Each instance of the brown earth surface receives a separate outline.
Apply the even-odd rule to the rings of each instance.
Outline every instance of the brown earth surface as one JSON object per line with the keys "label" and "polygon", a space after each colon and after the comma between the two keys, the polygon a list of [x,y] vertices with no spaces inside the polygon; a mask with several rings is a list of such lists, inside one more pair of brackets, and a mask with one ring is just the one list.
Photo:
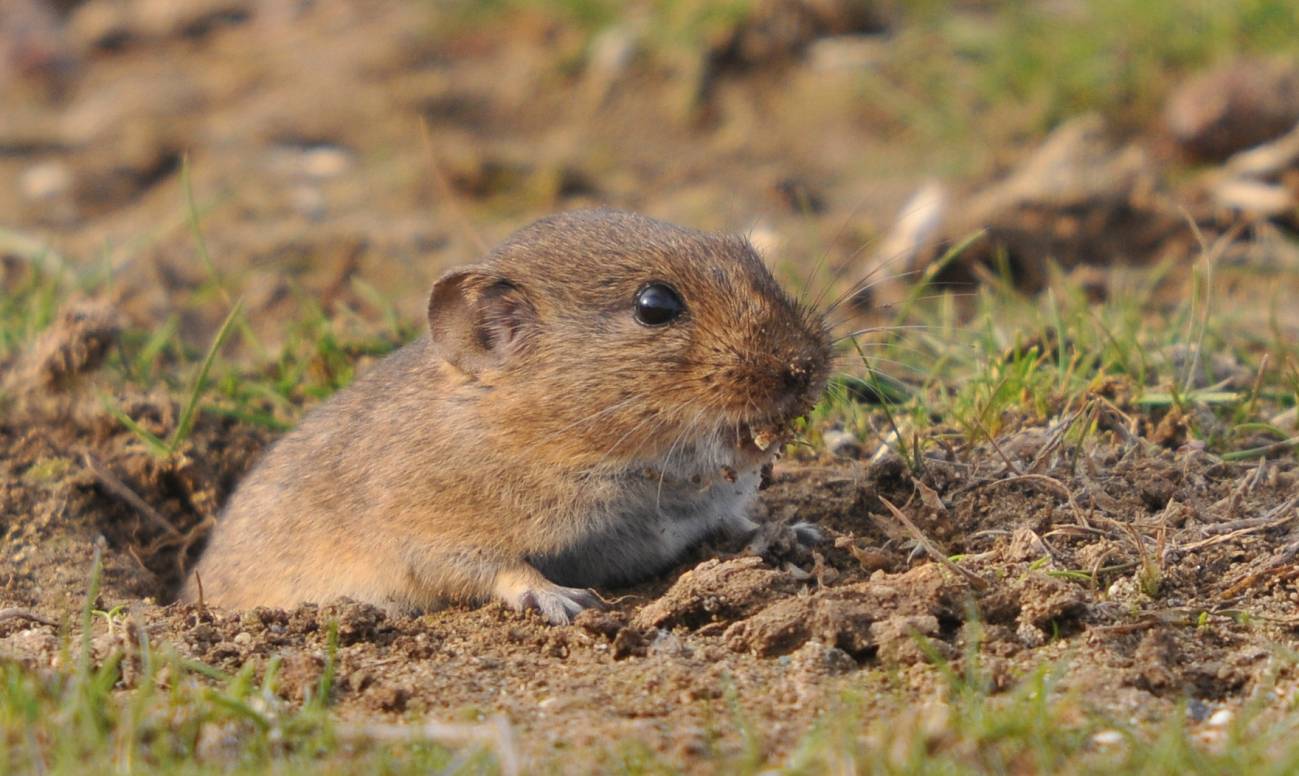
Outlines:
{"label": "brown earth surface", "polygon": [[[226,497],[275,434],[252,424],[203,412],[177,456],[155,457],[101,403],[98,367],[127,328],[154,328],[175,312],[185,341],[201,348],[226,312],[220,294],[244,297],[257,335],[275,342],[307,293],[326,312],[381,313],[351,280],[362,277],[415,322],[432,278],[537,214],[602,200],[706,228],[749,229],[791,255],[829,255],[830,271],[850,271],[860,245],[882,233],[915,185],[923,154],[899,145],[864,106],[844,110],[852,84],[820,69],[746,67],[740,52],[773,42],[750,30],[717,44],[733,58],[701,75],[686,65],[570,72],[553,64],[582,44],[545,17],[524,16],[508,27],[443,35],[418,4],[329,1],[302,10],[292,3],[196,3],[212,12],[189,19],[125,20],[125,33],[79,6],[54,43],[70,64],[46,78],[8,81],[0,142],[0,198],[5,284],[15,283],[33,258],[112,271],[112,285],[69,303],[32,350],[3,364],[12,401],[0,423],[0,604],[70,623],[81,608],[96,551],[104,561],[99,610],[125,606],[132,628],[95,624],[96,654],[137,650],[140,634],[227,672],[283,656],[283,695],[297,703],[324,670],[329,629],[338,624],[336,708],[345,719],[477,719],[503,713],[532,756],[635,740],[681,765],[713,750],[740,751],[750,724],[768,753],[785,752],[850,689],[878,690],[877,705],[935,696],[937,657],[959,668],[977,656],[999,691],[1047,665],[1091,707],[1138,722],[1189,709],[1194,721],[1265,692],[1288,698],[1298,679],[1278,656],[1296,643],[1299,565],[1294,457],[1228,463],[1190,440],[1177,410],[1134,412],[1122,396],[1055,414],[1095,429],[1079,442],[1068,423],[1005,417],[995,446],[946,433],[918,468],[868,448],[860,460],[802,453],[778,464],[761,502],[773,524],[801,520],[819,524],[827,541],[812,551],[768,542],[757,555],[738,547],[706,547],[658,581],[607,593],[613,605],[563,628],[493,605],[396,620],[371,607],[345,601],[284,611],[227,612],[168,603]],[[0,614],[0,655],[44,667],[60,663],[63,626]],[[161,438],[174,429],[181,407],[174,391],[122,388],[114,399],[121,410]],[[187,157],[220,292],[195,252],[179,175]],[[1249,300],[1257,287],[1237,286],[1226,294]]]}
{"label": "brown earth surface", "polygon": [[[927,665],[937,654],[959,667],[975,655],[996,686],[1004,689],[1045,664],[1063,670],[1062,688],[1082,692],[1089,707],[1137,720],[1156,720],[1190,697],[1204,709],[1236,705],[1256,691],[1278,691],[1276,645],[1294,643],[1297,466],[1289,460],[1230,465],[1191,446],[1160,445],[1131,430],[1119,414],[1098,420],[1105,430],[1084,445],[1063,444],[1064,429],[1027,425],[992,447],[955,444],[914,478],[900,460],[781,462],[762,500],[771,521],[809,520],[822,527],[828,541],[813,551],[774,543],[757,556],[726,547],[704,547],[670,575],[634,589],[610,591],[610,611],[584,613],[573,627],[555,627],[495,605],[395,619],[370,606],[347,602],[280,610],[229,612],[165,603],[179,578],[178,563],[268,436],[231,423],[204,421],[178,458],[160,463],[103,411],[87,409],[62,421],[0,426],[4,569],[0,603],[67,619],[81,607],[96,546],[105,559],[99,610],[125,605],[134,627],[96,628],[96,652],[138,651],[139,635],[229,672],[283,657],[282,694],[296,702],[320,680],[331,623],[338,626],[336,708],[346,718],[469,718],[502,712],[515,725],[530,756],[633,739],[682,763],[712,747],[740,747],[737,714],[759,728],[770,754],[790,746],[845,688],[871,686],[884,670],[913,698],[932,695],[937,677]],[[59,627],[14,619],[0,623],[4,653],[39,667],[64,659]],[[907,525],[891,516],[884,500],[895,503],[952,564],[925,556]],[[133,413],[165,427],[172,404],[140,396]]]}

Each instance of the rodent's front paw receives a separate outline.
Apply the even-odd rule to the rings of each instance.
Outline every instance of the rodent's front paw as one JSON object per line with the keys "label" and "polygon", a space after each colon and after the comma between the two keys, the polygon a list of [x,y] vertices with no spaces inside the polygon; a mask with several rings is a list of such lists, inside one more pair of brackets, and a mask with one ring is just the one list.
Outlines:
{"label": "rodent's front paw", "polygon": [[806,521],[800,521],[789,525],[788,530],[792,535],[798,544],[807,547],[812,547],[825,541],[825,537],[821,530],[814,524]]}
{"label": "rodent's front paw", "polygon": [[805,550],[823,542],[825,538],[822,532],[815,524],[803,521],[791,523],[768,522],[760,524],[745,548],[745,552],[765,557],[774,554],[782,557],[792,552],[796,555]]}
{"label": "rodent's front paw", "polygon": [[560,586],[551,582],[529,564],[520,564],[497,574],[494,591],[497,597],[513,609],[520,611],[534,610],[541,614],[550,624],[561,625],[569,624],[578,613],[587,608],[604,609],[604,603],[592,590]]}
{"label": "rodent's front paw", "polygon": [[603,609],[604,605],[601,599],[588,589],[565,587],[556,585],[552,587],[526,590],[515,607],[521,611],[531,609],[538,612],[552,625],[569,625],[573,618],[584,609],[590,608]]}

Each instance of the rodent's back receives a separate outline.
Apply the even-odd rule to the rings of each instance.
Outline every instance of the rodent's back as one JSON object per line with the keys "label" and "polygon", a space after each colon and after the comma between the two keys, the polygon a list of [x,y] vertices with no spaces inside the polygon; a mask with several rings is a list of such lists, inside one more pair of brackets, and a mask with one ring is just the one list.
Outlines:
{"label": "rodent's back", "polygon": [[393,466],[415,439],[401,435],[426,418],[438,401],[439,377],[428,355],[428,342],[425,336],[376,363],[353,383],[308,413],[298,427],[273,445],[228,502],[194,576],[189,578],[184,596],[196,601],[200,580],[207,600],[218,605],[241,607],[257,604],[288,606],[311,598],[313,576],[326,569],[339,576],[353,575],[359,588],[365,587],[367,553],[373,551],[378,526],[366,526],[363,520],[395,473]]}

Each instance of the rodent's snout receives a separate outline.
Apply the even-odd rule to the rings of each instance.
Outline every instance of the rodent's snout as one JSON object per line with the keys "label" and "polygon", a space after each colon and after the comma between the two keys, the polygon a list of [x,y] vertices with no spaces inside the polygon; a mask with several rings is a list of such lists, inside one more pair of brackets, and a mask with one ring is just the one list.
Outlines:
{"label": "rodent's snout", "polygon": [[775,416],[785,423],[808,411],[817,400],[824,377],[822,363],[811,357],[789,359],[780,371],[776,381],[777,387],[772,408]]}
{"label": "rodent's snout", "polygon": [[[810,409],[817,399],[824,381],[828,360],[815,338],[809,337],[807,342],[800,342],[781,353],[779,348],[775,353],[768,353],[752,362],[747,377],[748,390],[744,402],[751,420],[776,423],[781,426]],[[757,417],[752,417],[754,409]]]}
{"label": "rodent's snout", "polygon": [[816,375],[816,363],[811,357],[791,359],[785,367],[781,375],[784,388],[792,394],[803,394],[811,388]]}
{"label": "rodent's snout", "polygon": [[741,453],[758,458],[766,456],[771,446],[787,438],[790,422],[810,410],[815,403],[826,379],[828,358],[825,352],[829,349],[811,335],[808,341],[792,353],[766,353],[750,362],[739,385],[744,385],[743,406],[734,405],[737,412],[734,442]]}

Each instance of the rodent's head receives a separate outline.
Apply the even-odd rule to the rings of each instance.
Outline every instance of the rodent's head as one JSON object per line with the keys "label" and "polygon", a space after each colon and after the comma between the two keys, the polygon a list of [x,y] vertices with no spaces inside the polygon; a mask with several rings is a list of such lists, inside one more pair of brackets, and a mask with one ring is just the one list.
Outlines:
{"label": "rodent's head", "polygon": [[819,314],[795,302],[782,290],[747,241],[737,236],[706,234],[619,210],[590,210],[548,217],[519,230],[477,265],[451,271],[438,281],[429,300],[431,338],[439,354],[473,381],[513,439],[532,448],[549,450],[563,460],[620,463],[660,461],[689,446],[695,459],[708,455],[723,463],[754,463],[780,437],[792,419],[810,410],[825,384],[831,360],[828,332]]}

